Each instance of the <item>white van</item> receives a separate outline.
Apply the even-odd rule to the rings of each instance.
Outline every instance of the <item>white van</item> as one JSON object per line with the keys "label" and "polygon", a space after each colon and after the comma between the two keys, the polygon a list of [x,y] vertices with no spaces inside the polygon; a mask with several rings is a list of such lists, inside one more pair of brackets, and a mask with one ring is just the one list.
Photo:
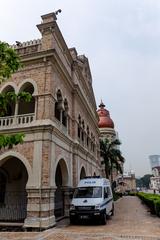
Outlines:
{"label": "white van", "polygon": [[86,177],[80,181],[74,193],[70,208],[70,223],[73,224],[78,220],[83,219],[97,219],[99,220],[101,224],[106,224],[106,220],[107,216],[110,216],[114,214],[114,208],[113,197],[110,182],[109,180],[104,178],[98,177]]}

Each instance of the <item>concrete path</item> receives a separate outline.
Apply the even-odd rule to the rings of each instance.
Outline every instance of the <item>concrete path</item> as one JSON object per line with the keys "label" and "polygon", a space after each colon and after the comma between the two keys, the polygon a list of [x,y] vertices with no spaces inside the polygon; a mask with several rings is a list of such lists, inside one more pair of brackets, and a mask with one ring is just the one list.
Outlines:
{"label": "concrete path", "polygon": [[109,220],[105,226],[97,225],[78,225],[74,226],[70,225],[68,220],[65,220],[60,223],[56,227],[40,233],[13,233],[0,232],[0,240],[16,239],[17,240],[121,240],[125,239],[150,240],[160,240],[160,218],[157,217],[150,214],[148,210],[140,201],[137,197],[131,197],[127,196],[119,200],[115,204],[115,215]]}

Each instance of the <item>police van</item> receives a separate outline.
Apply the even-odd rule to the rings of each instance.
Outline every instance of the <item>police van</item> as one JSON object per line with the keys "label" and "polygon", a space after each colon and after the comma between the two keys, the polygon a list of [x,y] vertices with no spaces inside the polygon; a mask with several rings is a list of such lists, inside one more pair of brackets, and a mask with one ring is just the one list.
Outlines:
{"label": "police van", "polygon": [[109,180],[104,178],[98,177],[86,177],[80,181],[75,191],[72,200],[70,208],[70,223],[73,224],[77,222],[77,220],[92,219],[98,220],[102,224],[106,224],[106,218],[114,214],[114,208],[113,197],[110,182]]}

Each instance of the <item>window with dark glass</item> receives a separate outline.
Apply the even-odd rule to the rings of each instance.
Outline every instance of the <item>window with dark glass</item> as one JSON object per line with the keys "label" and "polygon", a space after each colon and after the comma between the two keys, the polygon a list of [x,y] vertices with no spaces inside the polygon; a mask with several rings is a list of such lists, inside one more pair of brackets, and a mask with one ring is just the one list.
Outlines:
{"label": "window with dark glass", "polygon": [[61,92],[59,89],[57,92],[57,101],[55,103],[55,117],[60,121],[61,121],[61,117],[62,105],[62,97]]}
{"label": "window with dark glass", "polygon": [[67,123],[68,109],[68,103],[66,99],[64,101],[64,109],[62,113],[62,124],[67,127]]}
{"label": "window with dark glass", "polygon": [[81,118],[79,114],[78,121],[78,138],[82,137],[81,136]]}
{"label": "window with dark glass", "polygon": [[89,127],[87,125],[87,146],[89,146]]}
{"label": "window with dark glass", "polygon": [[85,128],[84,121],[82,121],[82,135],[81,133],[82,142],[84,142],[84,134]]}
{"label": "window with dark glass", "polygon": [[102,187],[81,187],[76,189],[74,194],[74,198],[101,198],[102,196]]}

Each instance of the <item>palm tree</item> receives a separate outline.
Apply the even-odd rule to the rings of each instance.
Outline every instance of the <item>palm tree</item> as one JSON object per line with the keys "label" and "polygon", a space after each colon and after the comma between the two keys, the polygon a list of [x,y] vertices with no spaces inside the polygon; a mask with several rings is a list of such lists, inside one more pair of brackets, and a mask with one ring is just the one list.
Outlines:
{"label": "palm tree", "polygon": [[113,181],[113,169],[115,169],[121,173],[123,173],[123,169],[122,166],[124,162],[124,156],[123,158],[121,151],[116,147],[118,146],[122,143],[117,139],[110,141],[109,139],[105,138],[100,140],[100,148],[101,156],[103,159],[102,164],[106,165],[105,166],[105,170],[106,178],[110,178],[112,183]]}

